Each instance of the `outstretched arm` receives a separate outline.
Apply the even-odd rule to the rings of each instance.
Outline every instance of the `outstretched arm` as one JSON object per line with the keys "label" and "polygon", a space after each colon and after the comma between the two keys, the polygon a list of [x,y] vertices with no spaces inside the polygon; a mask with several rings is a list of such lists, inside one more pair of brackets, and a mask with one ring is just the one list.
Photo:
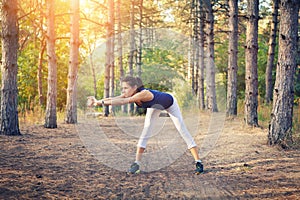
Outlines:
{"label": "outstretched arm", "polygon": [[114,97],[110,97],[102,99],[103,100],[112,100],[122,98],[124,98],[124,96],[122,93],[121,95]]}
{"label": "outstretched arm", "polygon": [[128,98],[122,97],[118,97],[120,98],[108,98],[100,100],[99,100],[97,105],[106,105],[104,106],[111,105],[122,105],[131,103],[135,103],[134,102],[132,99],[132,97],[126,97]]}
{"label": "outstretched arm", "polygon": [[144,90],[142,91],[137,93],[130,97],[126,97],[122,96],[122,95],[117,98],[105,99],[100,100],[100,103],[106,105],[122,105],[132,103],[136,103],[139,105],[143,102],[151,101],[153,99],[153,95],[150,91],[146,90]]}
{"label": "outstretched arm", "polygon": [[146,90],[143,91],[138,93],[137,93],[131,97],[125,97],[123,94],[119,96],[110,98],[106,98],[99,100],[98,100],[94,97],[88,97],[88,106],[106,105],[122,105],[132,103],[136,103],[140,105],[142,101],[143,102],[149,101],[153,99],[153,94],[150,92]]}
{"label": "outstretched arm", "polygon": [[93,96],[91,96],[87,97],[88,101],[87,102],[87,106],[92,107],[90,106],[95,106],[102,105],[104,101],[110,101],[118,99],[123,99],[124,97],[123,93],[122,95],[121,95],[114,97],[105,98],[100,100],[98,100]]}

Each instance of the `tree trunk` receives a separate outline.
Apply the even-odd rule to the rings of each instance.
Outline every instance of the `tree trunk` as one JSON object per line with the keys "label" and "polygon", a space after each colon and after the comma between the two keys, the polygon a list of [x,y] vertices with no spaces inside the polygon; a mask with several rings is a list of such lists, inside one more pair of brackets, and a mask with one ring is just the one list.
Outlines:
{"label": "tree trunk", "polygon": [[246,85],[245,96],[245,120],[246,124],[253,126],[258,126],[258,118],[257,114],[258,100],[258,83],[257,64],[258,42],[258,8],[259,0],[248,0],[247,7],[247,20],[248,20],[247,24],[245,54],[246,65],[245,80]]}
{"label": "tree trunk", "polygon": [[139,33],[138,37],[139,36],[138,46],[137,63],[137,73],[138,77],[141,77],[142,71],[142,52],[143,36],[143,29],[142,25],[143,11],[143,0],[138,0],[140,1],[139,10]]}
{"label": "tree trunk", "polygon": [[274,87],[274,92],[273,94],[274,98],[270,124],[269,125],[268,142],[271,146],[277,144],[282,146],[287,145],[292,136],[291,133],[292,129],[293,113],[294,89],[294,76],[297,65],[296,63],[297,53],[298,22],[299,4],[299,0],[281,0],[280,5],[280,14],[279,47],[277,68],[276,71],[276,79]]}
{"label": "tree trunk", "polygon": [[216,98],[215,77],[215,73],[214,54],[214,17],[213,13],[212,6],[211,4],[207,4],[207,12],[206,16],[207,22],[207,66],[206,70],[207,84],[207,109],[213,112],[218,112],[218,110]]}
{"label": "tree trunk", "polygon": [[[134,13],[135,7],[135,0],[131,0],[130,18],[130,51],[128,60],[129,70],[129,75],[131,76],[135,75],[133,73],[133,71],[134,60],[136,52],[135,35],[135,11]],[[132,114],[134,113],[134,105],[132,102],[129,106],[129,113]]]}
{"label": "tree trunk", "polygon": [[[115,29],[115,19],[114,15],[115,11],[114,6],[114,0],[110,0],[109,3],[109,23],[108,23],[110,27],[110,41],[111,39],[110,45],[111,45],[109,54],[110,66],[110,92],[109,90],[110,94],[111,97],[115,96],[115,75],[114,52]],[[110,113],[114,113],[114,107],[112,106],[110,106]]]}
{"label": "tree trunk", "polygon": [[[123,58],[123,52],[122,35],[122,31],[121,14],[121,0],[118,0],[117,3],[117,7],[116,18],[118,29],[117,41],[118,45],[118,63],[120,75],[120,83],[121,83],[123,78],[124,78]],[[127,109],[128,105],[123,105],[122,104],[121,109],[123,113],[127,113]]]}
{"label": "tree trunk", "polygon": [[229,53],[228,62],[228,70],[227,91],[227,110],[226,112],[227,116],[236,116],[237,114],[237,79],[238,63],[237,65],[238,57],[238,0],[229,0],[229,38],[228,55]]}
{"label": "tree trunk", "polygon": [[199,48],[199,63],[198,88],[197,92],[198,96],[199,104],[200,109],[203,110],[205,109],[205,104],[204,85],[204,24],[205,16],[203,13],[203,0],[199,0],[199,15],[198,13],[199,21],[199,43],[197,44]]}
{"label": "tree trunk", "polygon": [[273,8],[271,28],[271,37],[269,38],[269,42],[268,57],[266,69],[266,76],[265,80],[266,88],[265,100],[267,104],[271,102],[272,100],[273,81],[272,76],[272,72],[274,67],[275,53],[276,41],[278,18],[278,14],[279,0],[273,0]]}
{"label": "tree trunk", "polygon": [[38,87],[39,101],[39,105],[42,106],[44,105],[44,101],[43,88],[43,59],[46,46],[44,39],[42,39],[40,47],[39,57],[38,64],[37,77]]}
{"label": "tree trunk", "polygon": [[97,79],[95,70],[95,66],[94,63],[92,50],[88,51],[90,52],[89,55],[89,64],[91,69],[93,80],[93,84],[94,96],[96,97],[98,96],[97,89]]}
{"label": "tree trunk", "polygon": [[129,68],[129,72],[130,76],[133,76],[133,71],[134,59],[134,55],[136,50],[135,41],[135,31],[134,27],[135,21],[135,17],[134,19],[135,13],[134,11],[135,7],[135,1],[133,0],[131,0],[130,18],[130,52],[128,62]]}
{"label": "tree trunk", "polygon": [[79,44],[80,46],[79,37],[79,23],[80,19],[79,12],[79,0],[72,0],[71,3],[72,18],[71,19],[71,29],[70,50],[70,59],[69,63],[68,80],[67,96],[66,115],[66,123],[73,124],[77,123],[77,79],[79,60]]}
{"label": "tree trunk", "polygon": [[0,132],[1,135],[22,135],[19,129],[18,110],[18,95],[17,82],[18,64],[17,66],[18,38],[17,13],[18,4],[17,0],[3,0],[1,6],[1,12],[2,50],[2,58],[1,73],[2,77],[1,98],[1,111],[0,118],[1,123]]}
{"label": "tree trunk", "polygon": [[[40,49],[38,61],[37,79],[38,86],[39,104],[41,106],[45,106],[45,98],[43,92],[43,67],[44,55],[46,47],[45,34],[43,34],[42,37],[40,44]],[[43,6],[41,5],[40,7],[40,11],[39,15],[40,19],[39,24],[41,30],[43,30],[44,23]]]}
{"label": "tree trunk", "polygon": [[122,37],[122,31],[121,14],[121,0],[118,0],[117,3],[117,10],[116,14],[117,20],[116,18],[118,29],[118,33],[117,37],[118,45],[118,62],[120,74],[121,81],[122,80],[124,76],[123,59],[123,54]]}
{"label": "tree trunk", "polygon": [[47,102],[46,108],[45,123],[45,128],[57,128],[57,113],[56,109],[57,101],[57,67],[55,49],[55,42],[56,38],[55,33],[55,17],[54,13],[55,1],[49,0],[46,1],[47,5],[47,45],[48,67],[48,81]]}
{"label": "tree trunk", "polygon": [[[113,42],[114,44],[114,37],[113,33],[114,29],[113,30],[114,22],[112,16],[114,15],[113,0],[110,0],[106,3],[108,3],[108,7],[107,26],[107,31],[106,35],[107,39],[106,44],[106,56],[105,71],[104,90],[104,97],[107,98],[110,96],[111,85],[111,75],[114,61],[113,59],[114,47]],[[109,106],[105,106],[105,116],[108,116],[109,114]]]}
{"label": "tree trunk", "polygon": [[190,4],[190,12],[191,18],[189,24],[190,22],[190,26],[189,28],[193,30],[191,30],[190,43],[190,47],[189,49],[190,55],[188,67],[189,67],[188,74],[188,80],[191,80],[192,91],[195,92],[195,76],[197,53],[197,48],[196,44],[198,35],[197,34],[197,25],[196,8],[196,4],[195,0],[192,0]]}

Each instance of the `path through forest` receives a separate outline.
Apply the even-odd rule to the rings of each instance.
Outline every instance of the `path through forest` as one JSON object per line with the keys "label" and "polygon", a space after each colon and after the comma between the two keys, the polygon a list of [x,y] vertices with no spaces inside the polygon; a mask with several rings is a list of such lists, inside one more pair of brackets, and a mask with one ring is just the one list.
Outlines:
{"label": "path through forest", "polygon": [[[83,140],[79,128],[73,125],[59,124],[58,129],[46,129],[39,125],[21,127],[22,136],[14,137],[0,136],[1,143],[0,148],[0,199],[296,199],[300,197],[300,150],[282,150],[266,145],[267,130],[258,128],[249,128],[244,126],[240,119],[225,121],[222,131],[218,136],[206,156],[202,158],[205,166],[205,173],[198,175],[193,174],[192,158],[188,151],[185,151],[168,165],[157,170],[145,167],[145,171],[138,175],[128,175],[117,167],[111,167],[104,164],[99,155],[94,154]],[[119,145],[119,148],[134,153],[136,140],[129,140],[113,118],[101,118],[101,126],[107,135],[109,140]],[[127,164],[121,169],[129,167],[126,162],[130,163],[132,158],[120,161],[112,159],[115,166]],[[209,136],[202,130],[203,134],[195,135],[196,141],[199,143]],[[154,151],[160,143],[151,144],[150,139],[149,152]],[[133,119],[136,124],[143,124],[143,117],[137,117]],[[87,130],[92,131],[93,127],[83,126]]]}

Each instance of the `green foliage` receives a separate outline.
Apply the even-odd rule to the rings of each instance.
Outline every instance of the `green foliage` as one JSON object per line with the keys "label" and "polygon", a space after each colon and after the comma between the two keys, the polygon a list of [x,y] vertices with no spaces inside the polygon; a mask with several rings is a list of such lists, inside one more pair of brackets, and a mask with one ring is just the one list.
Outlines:
{"label": "green foliage", "polygon": [[38,59],[37,54],[38,56],[38,51],[35,47],[35,43],[29,43],[23,50],[19,52],[18,61],[18,86],[19,90],[18,95],[18,101],[21,111],[29,110],[33,109],[34,105],[37,104],[38,100],[37,79],[37,75],[36,77]]}
{"label": "green foliage", "polygon": [[[184,107],[192,104],[193,95],[187,82],[183,81],[187,76],[187,57],[189,49],[189,42],[186,38],[191,32],[190,5],[176,1],[170,1],[159,6],[155,1],[144,1],[144,10],[143,25],[148,28],[157,27],[168,27],[156,32],[154,37],[160,39],[152,46],[144,46],[142,64],[142,79],[146,87],[163,91],[174,92],[178,95],[179,103]],[[41,40],[45,35],[45,20],[41,21],[41,14],[45,13],[45,4],[41,4],[40,1],[19,1],[20,5],[19,11],[20,47],[18,62],[19,69],[18,73],[19,105],[21,111],[32,109],[38,104],[37,77],[38,58]],[[104,76],[103,72],[105,63],[105,48],[95,48],[106,35],[106,14],[105,2],[90,1],[81,11],[81,54],[87,59],[81,64],[78,80],[78,100],[80,108],[85,108],[86,97],[94,94],[94,88],[91,76],[91,64],[88,57],[91,53],[96,70],[97,88],[96,95],[98,99],[103,97],[104,86]],[[65,108],[66,99],[67,79],[69,56],[69,44],[70,24],[69,1],[58,0],[56,8],[56,30],[57,38],[56,43],[57,65],[57,107],[60,112]],[[216,77],[217,87],[218,106],[225,105],[223,100],[226,95],[225,88],[227,83],[228,41],[227,31],[228,17],[221,6],[217,8],[219,12],[215,12],[215,63],[218,73]],[[269,32],[269,26],[263,27],[261,23],[259,29],[258,76],[259,96],[263,98],[265,91],[265,70],[267,59]],[[239,17],[238,73],[238,98],[243,101],[245,86],[245,18]],[[130,1],[121,3],[122,31],[128,31],[129,25]],[[47,96],[47,77],[48,73],[46,52],[45,51],[43,65],[43,96]],[[295,76],[295,104],[299,104],[300,92],[300,75]],[[260,9],[260,14],[263,19],[270,16],[269,6],[265,4]],[[166,10],[171,7],[176,9],[169,10],[175,20],[164,21],[166,12],[160,12],[161,9]],[[116,67],[115,91],[116,95],[120,94],[119,72]],[[239,16],[245,15],[246,2],[242,1],[239,5]],[[127,51],[124,51],[123,61],[125,71],[128,71]],[[269,120],[266,114],[262,107],[259,116],[260,120]],[[124,37],[124,48],[129,41]],[[180,30],[182,34],[178,34],[173,31]],[[275,81],[275,67],[272,74]],[[172,31],[167,30],[172,26]],[[244,111],[242,107],[240,113]]]}
{"label": "green foliage", "polygon": [[178,71],[178,67],[184,63],[184,58],[178,55],[171,51],[159,49],[144,49],[144,61],[142,67],[143,72],[141,77],[145,86],[150,88],[159,90],[164,91],[171,91],[173,88],[175,78],[182,78]]}
{"label": "green foliage", "polygon": [[259,34],[258,37],[258,45],[259,45],[257,61],[258,69],[258,88],[259,96],[262,98],[264,98],[265,94],[265,89],[266,91],[265,84],[265,77],[268,54],[268,47],[269,49],[268,42],[268,38],[263,35]]}
{"label": "green foliage", "polygon": [[179,105],[182,109],[186,110],[192,107],[197,104],[196,97],[193,93],[191,87],[191,85],[185,81],[181,79],[176,79],[175,82],[173,93],[177,100]]}
{"label": "green foliage", "polygon": [[62,44],[61,46],[58,46],[56,51],[57,57],[57,109],[63,111],[61,110],[65,109],[66,103],[66,97],[67,97],[66,93],[68,81],[67,77],[68,75],[69,48],[68,42],[66,39]]}
{"label": "green foliage", "polygon": [[[20,110],[23,111],[30,109],[34,109],[38,103],[38,99],[39,97],[37,88],[38,88],[37,82],[38,56],[41,50],[41,41],[44,36],[45,38],[45,30],[41,29],[41,21],[37,20],[41,18],[39,9],[45,9],[45,7],[37,2],[25,2],[20,2],[19,8],[20,10],[20,15],[25,15],[19,21],[20,36],[19,37],[20,49],[18,57],[18,87],[19,93],[18,97]],[[69,1],[57,1],[56,15],[58,15],[56,19],[56,33],[57,37],[56,44],[57,66],[57,109],[62,110],[65,108],[66,100],[67,78],[69,53],[69,38],[70,26],[69,28],[70,14],[60,14],[63,13],[68,13],[69,9]],[[47,97],[47,75],[48,77],[47,53],[45,52],[44,54],[42,70],[42,80],[43,96]],[[40,8],[35,12],[31,9],[34,8]]]}

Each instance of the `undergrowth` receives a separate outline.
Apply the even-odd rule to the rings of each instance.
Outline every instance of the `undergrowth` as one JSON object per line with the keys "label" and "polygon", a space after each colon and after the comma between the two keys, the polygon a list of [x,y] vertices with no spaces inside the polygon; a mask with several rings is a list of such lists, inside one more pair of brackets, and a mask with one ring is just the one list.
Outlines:
{"label": "undergrowth", "polygon": [[[34,109],[19,113],[19,121],[20,127],[24,126],[35,125],[44,125],[45,119],[45,111],[40,108],[36,108]],[[268,105],[262,104],[258,107],[258,115],[259,125],[264,128],[268,128],[272,109],[272,105]],[[295,144],[295,145],[300,147],[300,106],[296,105],[298,106],[294,106],[293,125],[293,140]],[[244,106],[243,101],[239,101],[238,104],[238,118],[244,118]],[[57,112],[57,119],[58,123],[63,123],[65,115],[64,111],[60,111],[62,112]]]}

